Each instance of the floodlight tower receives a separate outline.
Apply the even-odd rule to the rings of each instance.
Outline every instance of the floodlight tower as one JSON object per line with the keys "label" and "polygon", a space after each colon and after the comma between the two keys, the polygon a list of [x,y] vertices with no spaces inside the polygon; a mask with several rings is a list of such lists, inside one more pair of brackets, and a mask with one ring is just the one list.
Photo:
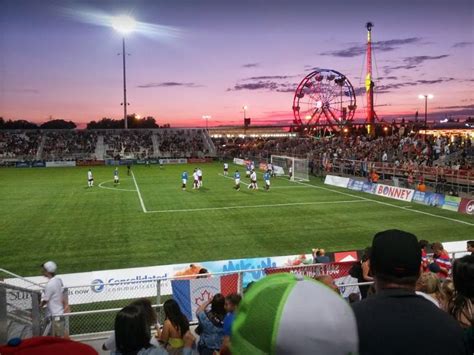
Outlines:
{"label": "floodlight tower", "polygon": [[367,36],[367,71],[365,83],[367,102],[367,113],[366,122],[369,136],[375,136],[375,117],[374,106],[373,93],[374,83],[372,80],[372,59],[371,36],[371,30],[374,25],[370,22],[366,22]]}
{"label": "floodlight tower", "polygon": [[127,113],[127,105],[130,105],[127,101],[126,76],[126,62],[125,39],[126,35],[134,30],[136,26],[136,23],[134,19],[128,16],[122,15],[112,19],[112,27],[117,31],[122,34],[122,48],[123,70],[123,102],[122,104],[124,108],[124,128],[128,130]]}

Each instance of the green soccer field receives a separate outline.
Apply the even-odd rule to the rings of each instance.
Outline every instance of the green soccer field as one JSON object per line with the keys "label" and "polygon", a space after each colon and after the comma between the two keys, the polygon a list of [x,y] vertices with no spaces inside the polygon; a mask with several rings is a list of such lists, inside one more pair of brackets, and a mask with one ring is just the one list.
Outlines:
{"label": "green soccer field", "polygon": [[[436,241],[462,240],[474,235],[474,222],[472,217],[434,208],[391,200],[349,190],[326,186],[318,179],[311,180],[309,184],[294,183],[282,178],[273,179],[271,190],[265,193],[261,173],[259,177],[260,191],[251,191],[243,184],[240,192],[233,189],[233,179],[222,177],[222,164],[201,164],[203,172],[203,189],[193,190],[189,180],[187,192],[181,190],[181,172],[186,168],[191,178],[194,165],[156,166],[133,166],[135,180],[127,175],[126,167],[119,167],[121,182],[118,187],[113,184],[113,167],[93,167],[95,186],[87,189],[87,167],[66,168],[0,169],[0,267],[26,276],[39,274],[39,264],[50,259],[55,260],[63,273],[248,257],[286,255],[307,253],[314,247],[322,247],[328,250],[344,250],[368,246],[375,232],[391,228],[403,229],[414,233],[420,238]],[[237,166],[230,165],[230,175]],[[249,182],[242,173],[244,183]]]}

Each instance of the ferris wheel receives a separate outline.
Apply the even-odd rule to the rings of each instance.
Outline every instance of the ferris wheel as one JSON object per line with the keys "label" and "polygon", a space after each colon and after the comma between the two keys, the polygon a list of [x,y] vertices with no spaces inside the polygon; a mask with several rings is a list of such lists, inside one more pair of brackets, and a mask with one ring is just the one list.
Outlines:
{"label": "ferris wheel", "polygon": [[353,119],[356,108],[356,96],[352,85],[346,76],[334,70],[326,69],[318,69],[309,74],[301,81],[296,90],[293,102],[293,110],[295,123],[300,126],[308,126],[321,124],[330,126],[334,130],[339,131],[344,124]]}

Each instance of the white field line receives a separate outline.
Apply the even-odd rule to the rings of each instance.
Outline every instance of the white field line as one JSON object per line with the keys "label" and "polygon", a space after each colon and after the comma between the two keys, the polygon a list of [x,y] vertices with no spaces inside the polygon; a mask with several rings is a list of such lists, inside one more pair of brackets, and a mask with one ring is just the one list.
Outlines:
{"label": "white field line", "polygon": [[132,178],[134,182],[136,189],[136,191],[138,195],[141,206],[144,213],[147,213],[147,211],[142,197],[136,180],[134,174],[132,170],[131,172]]}
{"label": "white field line", "polygon": [[129,192],[136,192],[136,190],[128,189],[119,188],[115,187],[111,187],[103,186],[104,183],[115,181],[112,178],[111,180],[107,180],[100,183],[98,186],[100,188],[114,190],[124,191]]}
{"label": "white field line", "polygon": [[[218,173],[218,175],[228,179],[234,180],[234,178],[230,176],[226,176],[220,173]],[[249,184],[244,182],[242,182],[242,178],[240,183],[246,186],[249,186]]]}
{"label": "white field line", "polygon": [[209,211],[219,210],[242,209],[254,208],[273,207],[284,207],[288,206],[311,205],[339,204],[367,202],[363,200],[359,199],[357,200],[331,201],[306,202],[275,204],[251,205],[236,206],[218,207],[201,208],[191,209],[182,209],[160,210],[148,211],[145,213],[167,213],[186,212]]}
{"label": "white field line", "polygon": [[404,210],[410,212],[426,215],[437,218],[448,220],[454,222],[463,224],[471,226],[474,226],[474,223],[470,223],[465,221],[443,216],[405,207],[407,206],[400,206],[386,202],[359,196],[348,193],[314,185],[306,183],[294,181],[296,183],[304,185],[313,187],[313,188],[325,190],[340,194],[365,200],[374,202],[379,204],[388,206]]}

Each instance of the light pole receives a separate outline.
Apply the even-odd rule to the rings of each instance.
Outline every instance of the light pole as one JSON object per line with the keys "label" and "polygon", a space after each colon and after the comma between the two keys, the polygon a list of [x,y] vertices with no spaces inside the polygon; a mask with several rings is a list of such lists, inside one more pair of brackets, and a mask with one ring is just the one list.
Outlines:
{"label": "light pole", "polygon": [[424,99],[425,101],[425,111],[424,124],[424,128],[425,132],[424,139],[426,142],[427,130],[427,109],[428,103],[427,105],[428,99],[433,99],[434,96],[431,94],[421,94],[417,97],[419,97],[419,99]]}
{"label": "light pole", "polygon": [[127,105],[130,105],[127,101],[126,76],[126,62],[125,39],[125,35],[133,31],[136,25],[136,23],[134,19],[128,16],[123,15],[116,17],[112,21],[112,27],[117,31],[122,34],[122,48],[123,70],[123,102],[122,104],[124,108],[124,128],[128,130],[127,113]]}
{"label": "light pole", "polygon": [[212,118],[212,116],[208,115],[202,115],[202,119],[205,119],[206,121],[206,129],[208,132],[208,119]]}

